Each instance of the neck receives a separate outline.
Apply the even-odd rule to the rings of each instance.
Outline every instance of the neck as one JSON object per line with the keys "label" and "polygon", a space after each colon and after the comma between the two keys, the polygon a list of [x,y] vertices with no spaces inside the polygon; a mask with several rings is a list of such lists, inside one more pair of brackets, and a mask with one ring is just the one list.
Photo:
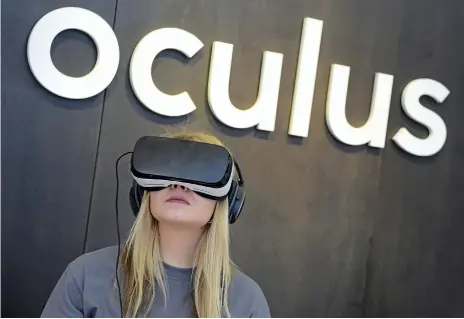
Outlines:
{"label": "neck", "polygon": [[202,235],[202,229],[191,229],[180,226],[167,225],[163,223],[159,223],[160,248],[161,256],[164,262],[169,265],[180,268],[192,268],[193,266],[194,258],[197,247]]}

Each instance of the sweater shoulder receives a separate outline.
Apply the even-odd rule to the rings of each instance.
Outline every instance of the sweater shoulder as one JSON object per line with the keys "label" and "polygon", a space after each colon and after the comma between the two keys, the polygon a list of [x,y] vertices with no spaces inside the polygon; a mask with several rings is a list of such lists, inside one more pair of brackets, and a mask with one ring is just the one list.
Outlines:
{"label": "sweater shoulder", "polygon": [[107,272],[108,270],[113,271],[116,269],[116,261],[118,250],[118,246],[111,246],[103,248],[90,252],[85,253],[81,255],[76,258],[70,263],[68,267],[74,276],[80,277],[81,276],[87,276],[104,272]]}
{"label": "sweater shoulder", "polygon": [[234,317],[270,317],[270,312],[267,300],[259,284],[253,279],[239,270],[235,270],[232,279],[229,291],[229,301],[231,312]]}

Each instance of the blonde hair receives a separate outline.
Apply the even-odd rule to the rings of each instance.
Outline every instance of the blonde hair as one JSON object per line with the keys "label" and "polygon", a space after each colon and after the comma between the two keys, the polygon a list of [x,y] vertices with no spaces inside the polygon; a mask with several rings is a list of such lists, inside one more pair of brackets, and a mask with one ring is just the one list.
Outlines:
{"label": "blonde hair", "polygon": [[[145,192],[139,213],[121,254],[120,261],[123,278],[122,304],[125,317],[136,317],[144,309],[146,317],[154,301],[156,288],[159,287],[163,295],[165,303],[167,298],[165,274],[160,252],[159,223],[150,213],[148,192]],[[228,291],[234,267],[229,254],[229,238],[228,203],[227,199],[217,202],[211,223],[207,224],[198,245],[194,260],[194,270],[192,278],[193,286],[192,296],[193,300],[192,317],[221,317],[225,315],[230,317],[227,301]],[[216,137],[202,133],[178,133],[169,135],[169,137],[219,145],[223,145]]]}

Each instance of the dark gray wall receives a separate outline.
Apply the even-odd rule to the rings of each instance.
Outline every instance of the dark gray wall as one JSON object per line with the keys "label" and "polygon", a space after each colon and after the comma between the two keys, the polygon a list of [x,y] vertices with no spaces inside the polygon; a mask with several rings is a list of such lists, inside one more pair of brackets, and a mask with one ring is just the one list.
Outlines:
{"label": "dark gray wall", "polygon": [[[26,48],[28,36],[33,26],[40,17],[52,10],[62,6],[80,6],[94,11],[111,24],[114,18],[116,1],[75,0],[71,1],[28,1],[2,0],[2,111],[1,115],[2,179],[2,239],[1,243],[2,263],[2,317],[21,317],[38,316],[47,298],[67,264],[83,252],[86,229],[93,183],[98,142],[104,99],[104,93],[83,101],[66,100],[51,94],[38,84],[30,71],[27,63]],[[69,75],[80,76],[89,72],[95,63],[96,53],[93,41],[79,32],[67,31],[57,37],[52,50],[52,57],[58,68]]]}
{"label": "dark gray wall", "polygon": [[[37,316],[48,295],[67,263],[81,253],[116,243],[115,210],[115,161],[120,154],[131,149],[138,136],[186,128],[214,133],[229,146],[240,160],[247,180],[248,201],[243,215],[232,228],[233,259],[263,288],[275,316],[464,316],[463,298],[464,236],[460,228],[464,221],[462,193],[464,181],[464,131],[459,125],[464,113],[461,86],[464,75],[464,44],[460,41],[464,23],[462,16],[464,4],[459,1],[404,0],[290,1],[116,1],[23,1],[3,0],[2,10],[2,316]],[[121,57],[118,73],[106,91],[91,99],[71,101],[56,97],[38,85],[28,69],[25,48],[27,37],[34,23],[49,10],[68,5],[85,7],[99,14],[114,27],[120,45]],[[207,108],[206,93],[211,43],[216,40],[234,43],[234,51],[230,91],[231,99],[240,108],[247,108],[256,98],[262,51],[269,50],[284,54],[276,129],[269,135],[252,130],[232,130],[219,123]],[[206,46],[193,60],[187,61],[169,51],[154,62],[153,77],[159,87],[168,93],[189,92],[198,109],[190,116],[177,120],[167,119],[147,111],[137,100],[130,87],[128,72],[130,56],[138,41],[151,30],[164,27],[180,27],[198,36]],[[332,137],[325,125],[325,107],[329,72],[332,62],[352,67],[348,97],[348,120],[359,125],[367,119],[375,71],[395,75],[386,147],[378,152],[365,147],[346,147]],[[436,157],[421,159],[402,152],[389,138],[404,125],[420,136],[426,135],[425,129],[408,119],[401,110],[400,95],[407,82],[419,77],[429,77],[444,83],[452,93],[439,107],[425,98],[425,103],[443,117],[449,130],[446,145]],[[324,20],[321,49],[309,138],[289,138],[287,134],[301,29],[304,16]],[[80,75],[91,69],[96,55],[92,42],[80,33],[68,31],[59,36],[53,50],[54,61],[62,71],[72,75]],[[133,221],[127,199],[130,178],[127,158],[121,162],[120,196],[121,226],[125,234]]]}

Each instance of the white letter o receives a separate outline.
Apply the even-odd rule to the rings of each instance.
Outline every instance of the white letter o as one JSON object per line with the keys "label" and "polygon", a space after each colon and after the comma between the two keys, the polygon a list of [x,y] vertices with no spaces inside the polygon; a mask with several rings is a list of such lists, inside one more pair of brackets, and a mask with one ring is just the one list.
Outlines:
{"label": "white letter o", "polygon": [[[42,17],[35,25],[30,34],[27,49],[27,55],[30,68],[37,81],[48,90],[59,96],[72,99],[83,99],[91,97],[101,92],[111,83],[118,69],[120,52],[117,39],[112,29],[105,20],[93,12],[85,9],[74,7],[67,7],[54,10]],[[87,33],[93,40],[97,49],[97,59],[94,67],[90,73],[81,77],[71,77],[64,74],[57,69],[53,63],[50,52],[52,43],[56,36],[61,32],[70,29],[74,29]]]}

